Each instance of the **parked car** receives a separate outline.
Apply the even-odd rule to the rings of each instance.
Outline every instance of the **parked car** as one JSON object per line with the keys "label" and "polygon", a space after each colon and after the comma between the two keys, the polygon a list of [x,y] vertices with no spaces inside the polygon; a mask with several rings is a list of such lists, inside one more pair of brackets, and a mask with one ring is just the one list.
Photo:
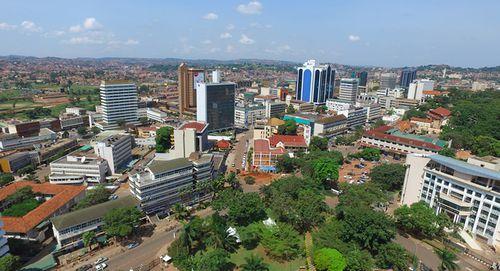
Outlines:
{"label": "parked car", "polygon": [[97,259],[94,263],[96,265],[98,265],[107,261],[108,261],[108,258],[106,257],[101,257]]}
{"label": "parked car", "polygon": [[76,271],[86,271],[92,269],[93,266],[91,264],[88,264],[84,265],[76,269]]}
{"label": "parked car", "polygon": [[128,248],[126,249],[132,249],[140,245],[138,244],[140,243],[135,242],[130,244],[129,243],[126,247]]}
{"label": "parked car", "polygon": [[110,195],[108,199],[110,200],[114,200],[118,199],[118,196],[115,194],[111,194],[113,195]]}
{"label": "parked car", "polygon": [[102,263],[95,266],[96,271],[101,271],[107,268],[108,265],[106,263]]}

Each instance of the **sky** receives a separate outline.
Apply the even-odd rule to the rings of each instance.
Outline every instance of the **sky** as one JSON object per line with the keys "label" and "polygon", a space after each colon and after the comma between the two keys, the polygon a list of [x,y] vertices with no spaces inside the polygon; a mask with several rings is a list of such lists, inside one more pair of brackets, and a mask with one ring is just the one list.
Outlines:
{"label": "sky", "polygon": [[314,0],[151,0],[147,1],[117,0],[54,0],[48,1],[0,0],[0,55],[22,55],[42,57],[52,56],[69,58],[82,57],[137,57],[160,58],[215,59],[226,60],[248,58],[283,60],[304,62],[308,59],[316,59],[321,62],[392,67],[444,64],[466,67],[500,66],[500,0],[419,0],[415,1],[399,0]]}

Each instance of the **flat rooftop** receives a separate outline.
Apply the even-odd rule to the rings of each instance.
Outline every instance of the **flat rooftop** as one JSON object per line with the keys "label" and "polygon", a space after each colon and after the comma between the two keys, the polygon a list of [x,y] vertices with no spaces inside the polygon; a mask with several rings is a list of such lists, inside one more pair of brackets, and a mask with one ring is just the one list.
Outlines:
{"label": "flat rooftop", "polygon": [[187,167],[192,166],[192,164],[189,160],[188,158],[177,158],[179,159],[168,160],[164,160],[156,159],[152,160],[150,164],[147,166],[149,169],[153,174],[157,174],[162,172],[166,172],[178,169]]}

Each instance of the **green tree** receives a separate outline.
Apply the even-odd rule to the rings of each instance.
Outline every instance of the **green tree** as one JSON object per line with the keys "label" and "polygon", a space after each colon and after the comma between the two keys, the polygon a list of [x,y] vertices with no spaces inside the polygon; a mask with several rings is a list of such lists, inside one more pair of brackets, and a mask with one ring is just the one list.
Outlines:
{"label": "green tree", "polygon": [[281,223],[276,226],[271,228],[264,228],[262,232],[262,236],[261,243],[264,247],[268,255],[274,258],[281,260],[291,260],[299,256],[302,250],[302,239],[297,231],[295,231],[290,225]]}
{"label": "green tree", "polygon": [[251,185],[255,184],[255,178],[251,176],[246,176],[244,179],[245,183]]}
{"label": "green tree", "polygon": [[321,114],[325,113],[328,109],[325,105],[319,105],[321,106],[317,106],[315,110],[317,113]]}
{"label": "green tree", "polygon": [[0,257],[0,270],[5,271],[15,271],[20,269],[21,265],[20,258],[19,256],[15,256],[11,254],[7,254],[2,257]]}
{"label": "green tree", "polygon": [[400,190],[404,182],[405,172],[406,174],[406,169],[404,165],[398,164],[383,164],[375,167],[371,170],[370,174],[370,178],[374,183],[378,185],[384,190],[393,191]]}
{"label": "green tree", "polygon": [[229,236],[227,230],[229,227],[226,221],[218,213],[214,213],[210,218],[209,231],[209,235],[206,241],[209,245],[217,249],[223,249],[227,251],[232,252],[236,250],[237,245],[235,236]]}
{"label": "green tree", "polygon": [[440,258],[441,262],[440,267],[439,265],[438,270],[443,271],[452,271],[457,270],[460,268],[459,267],[455,261],[457,260],[457,256],[451,251],[447,249],[435,249],[436,255]]}
{"label": "green tree", "polygon": [[370,183],[366,183],[361,185],[354,185],[342,183],[339,188],[343,191],[339,196],[339,203],[336,207],[337,212],[341,217],[345,208],[373,209],[386,204],[388,200],[387,194],[382,191],[379,187]]}
{"label": "green tree", "polygon": [[485,136],[481,135],[474,139],[472,144],[471,149],[473,153],[478,155],[479,156],[485,156],[489,155],[499,157],[500,155],[500,140],[496,140],[496,139],[489,136]]}
{"label": "green tree", "polygon": [[376,257],[376,263],[378,267],[385,269],[391,269],[397,271],[403,271],[408,270],[408,266],[409,264],[410,258],[407,252],[401,245],[394,243],[390,243],[380,246],[380,247]]}
{"label": "green tree", "polygon": [[337,181],[339,176],[339,166],[334,159],[328,158],[321,158],[314,161],[312,166],[313,170],[313,178],[321,184],[327,188],[332,188]]}
{"label": "green tree", "polygon": [[256,222],[249,225],[245,227],[241,227],[238,232],[240,236],[241,242],[241,243],[246,249],[250,250],[256,248],[260,240],[261,230],[261,226],[260,222]]}
{"label": "green tree", "polygon": [[165,126],[157,130],[156,141],[156,151],[160,153],[164,153],[169,151],[171,147],[171,139],[173,132],[173,128],[169,126]]}
{"label": "green tree", "polygon": [[314,265],[318,271],[343,271],[347,264],[345,257],[337,250],[332,248],[323,248],[318,250],[314,254]]}
{"label": "green tree", "polygon": [[454,158],[455,158],[455,151],[454,149],[445,147],[446,148],[442,148],[438,153],[438,154],[449,157]]}
{"label": "green tree", "polygon": [[10,173],[0,173],[0,186],[3,186],[9,183],[14,181],[14,176]]}
{"label": "green tree", "polygon": [[292,158],[287,155],[283,155],[278,157],[276,163],[276,167],[278,172],[286,173],[290,173],[295,171],[295,170],[298,166],[298,160],[294,158]]}
{"label": "green tree", "polygon": [[242,271],[268,271],[269,269],[269,265],[265,263],[264,264],[263,258],[252,253],[249,257],[245,257],[245,263],[240,266],[242,267],[240,267]]}
{"label": "green tree", "polygon": [[371,254],[364,250],[361,250],[357,248],[354,248],[344,252],[347,260],[347,265],[345,269],[345,271],[360,271],[373,270],[374,266],[374,261],[371,255]]}
{"label": "green tree", "polygon": [[240,225],[246,226],[254,222],[262,220],[266,218],[265,207],[258,193],[253,192],[251,193],[244,193],[239,190],[224,190],[213,203],[212,205],[214,209],[219,211],[226,210],[227,212],[228,219]]}
{"label": "green tree", "polygon": [[189,210],[183,205],[181,203],[177,203],[172,206],[172,211],[174,212],[174,216],[176,220],[185,220],[189,218],[190,214]]}
{"label": "green tree", "polygon": [[213,249],[215,250],[210,250],[206,252],[200,251],[193,257],[191,269],[197,271],[213,271],[230,270],[231,263],[229,259],[230,257],[229,253],[222,249]]}
{"label": "green tree", "polygon": [[309,147],[310,150],[313,151],[326,151],[328,148],[328,139],[315,136],[314,135],[310,142]]}
{"label": "green tree", "polygon": [[98,127],[94,126],[91,128],[91,132],[95,135],[99,134],[101,131]]}
{"label": "green tree", "polygon": [[386,125],[385,121],[381,120],[383,119],[379,119],[377,120],[373,123],[371,127],[373,128],[371,129],[373,129]]}
{"label": "green tree", "polygon": [[35,171],[35,166],[30,164],[31,165],[28,165],[18,170],[17,173],[19,176],[23,176],[24,175],[29,174]]}
{"label": "green tree", "polygon": [[77,133],[82,136],[84,136],[88,134],[88,131],[86,127],[82,126],[81,126],[77,128]]}
{"label": "green tree", "polygon": [[90,251],[91,249],[92,244],[95,240],[96,235],[94,231],[89,231],[84,233],[83,232],[82,238],[84,245],[84,246],[89,248]]}
{"label": "green tree", "polygon": [[109,237],[123,238],[129,236],[133,231],[133,227],[138,226],[142,215],[140,211],[135,207],[121,207],[114,209],[110,210],[104,217],[104,230]]}
{"label": "green tree", "polygon": [[403,120],[408,120],[414,117],[423,118],[425,118],[427,116],[425,112],[419,110],[414,108],[411,109],[405,112],[404,117],[403,115]]}
{"label": "green tree", "polygon": [[89,207],[101,203],[108,201],[111,194],[112,193],[108,190],[102,185],[97,185],[95,188],[87,192],[86,196],[80,201],[77,204],[74,208],[74,210],[77,210]]}
{"label": "green tree", "polygon": [[288,114],[292,114],[296,113],[296,111],[292,104],[288,105],[286,112]]}
{"label": "green tree", "polygon": [[351,156],[358,158],[362,158],[366,160],[372,161],[376,161],[380,160],[381,153],[380,149],[372,148],[365,148],[360,152]]}
{"label": "green tree", "polygon": [[286,122],[278,127],[278,133],[281,135],[296,135],[297,130],[297,126],[295,121],[290,119],[284,121]]}
{"label": "green tree", "polygon": [[396,221],[396,225],[408,233],[413,234],[419,237],[423,237],[431,239],[440,236],[444,233],[444,228],[451,225],[451,222],[447,216],[443,213],[436,215],[434,210],[425,203],[423,202],[417,202],[410,206],[404,205],[394,211],[394,217]]}

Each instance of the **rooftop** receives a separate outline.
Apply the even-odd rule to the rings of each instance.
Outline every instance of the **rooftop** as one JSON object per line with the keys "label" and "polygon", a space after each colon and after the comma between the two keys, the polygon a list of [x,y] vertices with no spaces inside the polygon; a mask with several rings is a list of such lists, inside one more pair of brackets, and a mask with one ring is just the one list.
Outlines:
{"label": "rooftop", "polygon": [[23,217],[13,217],[3,216],[2,219],[4,223],[3,229],[7,232],[14,233],[26,233],[51,216],[70,201],[79,195],[85,192],[85,186],[56,185],[48,183],[39,184],[29,181],[19,181],[11,184],[0,189],[0,201],[2,201],[19,189],[26,186],[31,186],[34,193],[41,193],[47,195],[53,195],[53,197],[43,203],[35,209],[31,211]]}
{"label": "rooftop", "polygon": [[254,139],[254,152],[257,153],[269,153],[277,155],[281,155],[286,153],[286,152],[283,148],[277,147],[279,148],[272,148],[270,147],[270,143],[268,139]]}
{"label": "rooftop", "polygon": [[282,120],[278,118],[270,118],[267,123],[268,126],[279,126],[284,124],[286,123]]}
{"label": "rooftop", "polygon": [[193,165],[192,164],[188,158],[177,158],[179,159],[168,160],[164,160],[156,159],[152,160],[150,164],[148,166],[149,170],[154,174],[171,171],[177,169],[188,167]]}
{"label": "rooftop", "polygon": [[486,178],[496,180],[500,180],[500,172],[489,169],[479,166],[471,164],[449,157],[443,156],[438,154],[437,154],[427,156],[432,160],[457,171],[472,175]]}
{"label": "rooftop", "polygon": [[316,123],[322,124],[338,122],[339,121],[343,121],[348,119],[342,114],[340,114],[338,115],[327,117],[321,118],[316,121]]}
{"label": "rooftop", "polygon": [[103,217],[111,210],[116,208],[123,207],[135,206],[138,204],[135,198],[129,195],[129,196],[118,198],[118,199],[109,201],[86,208],[82,209],[55,217],[51,219],[54,226],[59,230],[61,230],[72,226],[81,224],[88,221]]}
{"label": "rooftop", "polygon": [[101,80],[101,85],[111,85],[120,84],[118,85],[127,84],[132,84],[136,85],[132,82],[127,80],[103,80],[102,82]]}
{"label": "rooftop", "polygon": [[441,140],[423,136],[404,133],[393,127],[388,125],[384,125],[379,127],[365,132],[365,136],[375,137],[375,138],[403,144],[420,148],[436,151],[440,150],[447,145],[446,141]]}
{"label": "rooftop", "polygon": [[185,123],[179,127],[179,130],[191,129],[195,129],[197,133],[203,133],[207,128],[209,126],[208,123],[202,122],[193,121]]}
{"label": "rooftop", "polygon": [[269,142],[270,140],[270,145],[274,147],[279,143],[283,143],[285,147],[307,147],[307,144],[303,136],[297,135],[274,135],[270,137]]}
{"label": "rooftop", "polygon": [[451,115],[451,111],[447,109],[442,107],[437,107],[439,108],[429,110],[429,112],[428,113],[434,116],[438,116],[442,118],[447,117]]}

